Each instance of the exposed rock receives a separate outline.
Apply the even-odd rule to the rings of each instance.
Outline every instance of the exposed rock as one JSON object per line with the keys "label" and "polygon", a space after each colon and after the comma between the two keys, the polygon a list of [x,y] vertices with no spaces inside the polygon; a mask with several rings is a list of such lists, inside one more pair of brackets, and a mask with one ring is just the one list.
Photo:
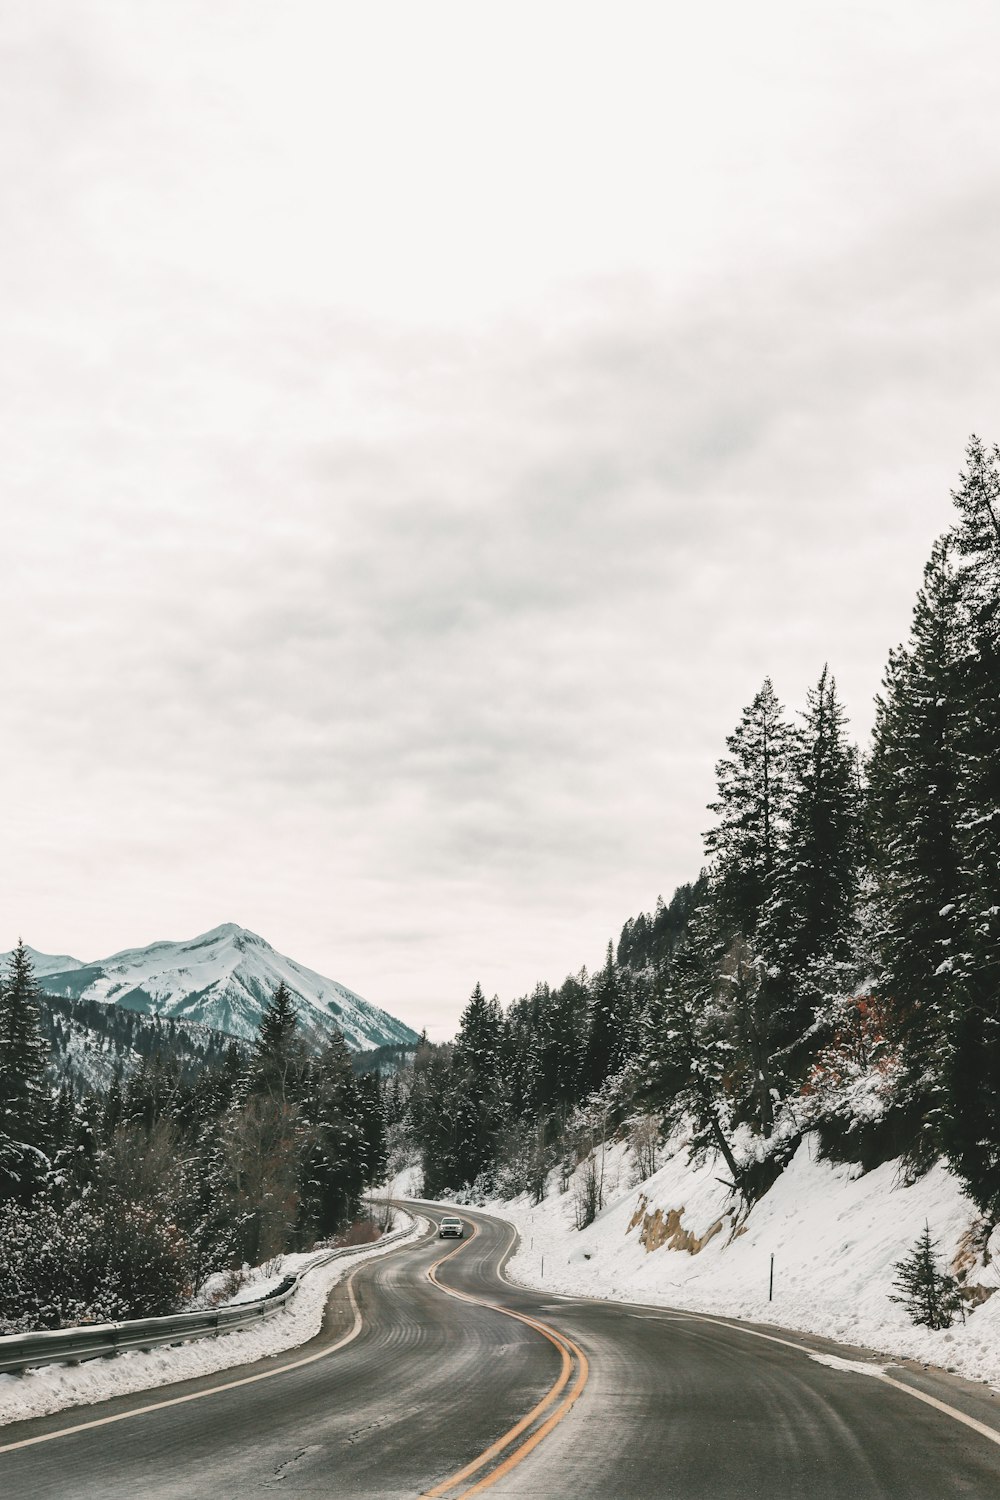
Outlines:
{"label": "exposed rock", "polygon": [[627,1233],[638,1226],[640,1230],[639,1239],[647,1253],[664,1246],[670,1249],[686,1251],[695,1255],[723,1229],[723,1219],[717,1219],[702,1236],[696,1236],[681,1223],[685,1208],[665,1210],[658,1208],[652,1212],[648,1212],[648,1198],[641,1194],[635,1212],[628,1226]]}

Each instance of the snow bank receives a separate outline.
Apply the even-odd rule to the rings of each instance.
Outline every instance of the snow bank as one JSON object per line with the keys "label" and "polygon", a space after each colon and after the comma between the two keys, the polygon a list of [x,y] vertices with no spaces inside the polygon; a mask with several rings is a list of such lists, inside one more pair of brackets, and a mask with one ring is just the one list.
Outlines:
{"label": "snow bank", "polygon": [[[399,1219],[408,1221],[408,1233],[390,1244],[376,1243],[357,1247],[349,1255],[310,1271],[310,1266],[327,1252],[283,1256],[278,1276],[266,1278],[276,1284],[283,1276],[309,1271],[283,1311],[262,1322],[260,1326],[182,1345],[126,1353],[109,1360],[97,1359],[78,1366],[50,1365],[18,1375],[0,1375],[0,1425],[210,1374],[275,1355],[301,1345],[319,1333],[330,1290],[361,1261],[388,1253],[420,1236],[426,1221],[402,1213]],[[265,1281],[253,1283],[252,1296],[262,1296]]]}
{"label": "snow bank", "polygon": [[403,1168],[392,1177],[384,1189],[380,1190],[379,1197],[392,1198],[402,1198],[419,1197],[423,1189],[423,1173],[419,1164],[414,1163]]}
{"label": "snow bank", "polygon": [[[521,1229],[521,1243],[507,1269],[511,1280],[543,1290],[662,1305],[768,1323],[945,1367],[1000,1388],[1000,1292],[967,1314],[967,1324],[936,1332],[913,1327],[904,1308],[890,1300],[896,1265],[912,1248],[926,1221],[946,1260],[951,1262],[979,1215],[955,1177],[941,1163],[912,1185],[905,1186],[898,1163],[888,1163],[863,1176],[857,1167],[820,1162],[808,1137],[784,1172],[747,1218],[738,1217],[723,1164],[710,1158],[700,1167],[689,1165],[683,1144],[676,1140],[663,1166],[647,1180],[635,1185],[625,1147],[609,1147],[604,1160],[604,1209],[587,1229],[576,1230],[574,1184],[563,1194],[553,1173],[546,1200],[535,1207],[525,1198],[484,1205]],[[1000,1287],[999,1256],[971,1271],[967,1283]],[[772,1254],[774,1258],[774,1301],[768,1301]]]}

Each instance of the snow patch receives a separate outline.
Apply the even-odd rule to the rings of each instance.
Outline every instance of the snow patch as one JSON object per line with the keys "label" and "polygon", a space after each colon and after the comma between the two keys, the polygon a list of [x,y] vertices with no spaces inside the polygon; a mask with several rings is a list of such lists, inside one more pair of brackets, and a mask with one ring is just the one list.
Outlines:
{"label": "snow patch", "polygon": [[886,1372],[886,1366],[860,1361],[847,1360],[834,1355],[810,1351],[810,1358],[815,1362],[836,1370],[876,1377],[882,1377]]}

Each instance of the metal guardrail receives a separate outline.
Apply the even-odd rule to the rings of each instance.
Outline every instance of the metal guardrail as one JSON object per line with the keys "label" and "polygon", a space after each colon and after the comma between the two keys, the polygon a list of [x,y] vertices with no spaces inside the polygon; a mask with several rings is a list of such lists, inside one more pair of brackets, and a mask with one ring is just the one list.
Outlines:
{"label": "metal guardrail", "polygon": [[[57,1330],[0,1336],[0,1373],[14,1373],[45,1364],[112,1356],[119,1353],[213,1337],[255,1325],[284,1309],[306,1274],[333,1261],[369,1250],[371,1245],[336,1248],[313,1261],[294,1277],[289,1277],[271,1293],[256,1301],[220,1307],[214,1310],[95,1325],[83,1325]],[[383,1246],[409,1233],[412,1226],[405,1226],[372,1243]]]}

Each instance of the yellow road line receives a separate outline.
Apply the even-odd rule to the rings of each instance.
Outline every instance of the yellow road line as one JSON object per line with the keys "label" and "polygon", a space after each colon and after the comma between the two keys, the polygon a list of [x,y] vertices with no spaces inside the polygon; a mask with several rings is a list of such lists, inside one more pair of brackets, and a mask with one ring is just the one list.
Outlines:
{"label": "yellow road line", "polygon": [[[701,1322],[784,1346],[812,1357],[818,1353],[806,1345],[759,1331],[716,1315],[695,1313],[661,1304],[643,1304],[593,1296],[585,1293],[572,1294],[552,1293],[573,1302],[583,1301],[610,1307],[639,1308],[654,1313],[662,1321]],[[983,1423],[954,1407],[881,1371],[873,1371],[864,1378],[874,1378],[907,1394],[976,1432],[1000,1447],[1000,1430]],[[513,1231],[508,1253],[513,1249],[519,1236],[518,1228],[497,1215],[488,1215],[495,1223],[508,1225]],[[499,1268],[500,1277],[517,1290],[522,1290],[519,1284],[509,1281],[504,1272],[505,1258]],[[899,1365],[899,1360],[888,1355],[889,1366]]]}
{"label": "yellow road line", "polygon": [[474,1234],[459,1246],[441,1257],[428,1268],[427,1277],[439,1290],[457,1299],[498,1312],[530,1327],[541,1334],[560,1351],[561,1359],[560,1374],[550,1389],[531,1411],[466,1466],[433,1488],[423,1492],[427,1500],[443,1496],[483,1469],[533,1427],[567,1387],[573,1367],[573,1358],[577,1361],[577,1378],[569,1394],[543,1424],[501,1462],[498,1467],[471,1486],[458,1492],[451,1500],[458,1500],[482,1492],[519,1465],[538,1444],[563,1420],[582,1393],[589,1375],[589,1364],[583,1350],[566,1335],[537,1319],[460,1291],[441,1282],[436,1275],[439,1266],[465,1249],[480,1232],[473,1222]]}
{"label": "yellow road line", "polygon": [[[588,1302],[611,1307],[639,1308],[652,1312],[665,1321],[700,1322],[786,1347],[811,1357],[818,1352],[801,1343],[757,1330],[719,1316],[671,1308],[667,1305],[624,1302],[615,1299],[597,1297],[583,1293],[570,1296],[567,1300]],[[874,1378],[929,1406],[974,1431],[989,1441],[1000,1446],[1000,1431],[963,1412],[959,1409],[881,1371],[875,1371],[863,1378]],[[496,1215],[488,1215],[494,1223],[503,1224],[513,1230],[508,1255],[513,1249],[519,1234],[516,1226]],[[504,1273],[506,1255],[498,1266],[501,1278],[517,1290],[524,1289],[509,1280]],[[889,1356],[890,1365],[900,1363]],[[499,1470],[489,1480],[500,1477]],[[464,1495],[472,1494],[475,1490],[467,1490]],[[557,1298],[565,1294],[553,1293]]]}

